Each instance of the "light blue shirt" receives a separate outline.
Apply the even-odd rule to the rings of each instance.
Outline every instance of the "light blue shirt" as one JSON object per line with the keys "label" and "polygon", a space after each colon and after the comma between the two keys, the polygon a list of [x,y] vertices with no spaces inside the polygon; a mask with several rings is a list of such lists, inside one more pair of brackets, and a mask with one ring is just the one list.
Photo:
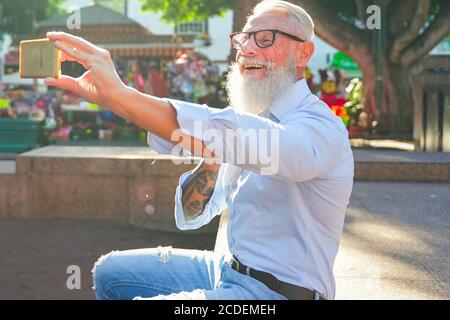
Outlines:
{"label": "light blue shirt", "polygon": [[[341,120],[331,112],[327,105],[310,92],[305,80],[300,80],[270,107],[263,117],[239,112],[230,107],[220,110],[201,105],[168,99],[177,112],[177,120],[183,132],[200,139],[204,139],[205,130],[216,129],[223,132],[227,129],[258,129],[279,130],[279,170],[273,175],[260,175],[263,163],[241,164],[232,161],[242,146],[228,149],[225,156],[227,162],[221,165],[214,191],[202,214],[193,220],[185,221],[181,201],[182,185],[188,178],[191,172],[182,175],[176,191],[175,215],[177,227],[183,230],[200,228],[227,208],[230,216],[228,227],[228,238],[229,250],[244,264],[258,270],[269,272],[282,281],[319,291],[331,300],[335,295],[335,285],[333,266],[342,233],[345,215],[353,184],[354,164],[347,131]],[[149,133],[148,144],[159,153],[170,153],[173,144]],[[194,120],[202,120],[203,130],[194,129]],[[245,146],[248,142],[245,137],[238,136],[238,141]]]}

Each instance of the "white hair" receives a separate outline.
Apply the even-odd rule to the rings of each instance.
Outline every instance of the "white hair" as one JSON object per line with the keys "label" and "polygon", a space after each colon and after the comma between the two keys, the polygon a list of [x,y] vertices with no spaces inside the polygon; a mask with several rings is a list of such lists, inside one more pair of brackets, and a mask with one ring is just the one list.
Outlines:
{"label": "white hair", "polygon": [[301,38],[307,41],[311,41],[314,36],[314,23],[311,17],[303,8],[299,6],[286,1],[278,0],[264,0],[256,5],[253,10],[252,16],[275,9],[284,9],[288,12],[289,16],[289,24],[294,30],[298,30],[298,34],[301,35]]}

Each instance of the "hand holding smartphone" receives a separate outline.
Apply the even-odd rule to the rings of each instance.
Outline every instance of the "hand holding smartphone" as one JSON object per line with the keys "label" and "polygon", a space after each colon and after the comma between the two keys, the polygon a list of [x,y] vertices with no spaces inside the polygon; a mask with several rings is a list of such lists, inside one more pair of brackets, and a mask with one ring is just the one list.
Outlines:
{"label": "hand holding smartphone", "polygon": [[55,47],[54,42],[46,38],[42,39],[26,40],[20,42],[20,52],[19,73],[21,78],[45,78],[49,77],[56,78],[60,78],[61,74],[61,51]]}

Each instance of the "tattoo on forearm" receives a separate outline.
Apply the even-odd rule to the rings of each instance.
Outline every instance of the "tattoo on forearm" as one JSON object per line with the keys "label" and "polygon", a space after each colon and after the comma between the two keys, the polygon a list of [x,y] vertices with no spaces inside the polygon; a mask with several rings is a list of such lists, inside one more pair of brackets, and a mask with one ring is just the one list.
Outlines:
{"label": "tattoo on forearm", "polygon": [[199,213],[202,209],[202,204],[200,201],[196,200],[189,202],[186,206],[185,211],[186,215],[190,218],[192,218],[198,215],[198,211]]}
{"label": "tattoo on forearm", "polygon": [[204,190],[198,191],[201,195],[208,198],[209,201],[209,197],[213,195],[212,194],[214,189],[214,187],[210,187]]}
{"label": "tattoo on forearm", "polygon": [[202,170],[199,170],[195,177],[195,183],[196,191],[200,193],[207,187],[208,182],[208,178],[206,172]]}
{"label": "tattoo on forearm", "polygon": [[188,219],[192,219],[198,216],[203,212],[206,205],[212,195],[218,174],[218,170],[211,170],[205,169],[203,165],[200,165],[192,174],[191,179],[182,191],[182,200],[185,217]]}

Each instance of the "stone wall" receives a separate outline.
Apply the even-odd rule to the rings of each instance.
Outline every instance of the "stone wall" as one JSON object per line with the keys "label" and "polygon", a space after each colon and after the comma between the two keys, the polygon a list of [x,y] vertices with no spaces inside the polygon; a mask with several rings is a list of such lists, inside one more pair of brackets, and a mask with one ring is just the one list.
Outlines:
{"label": "stone wall", "polygon": [[[153,230],[180,231],[175,227],[174,212],[174,197],[179,176],[195,166],[196,159],[189,159],[191,164],[175,164],[173,160],[181,160],[173,157],[157,155],[148,148],[112,147],[67,147],[49,146],[19,155],[16,160],[16,174],[0,174],[0,217],[78,218],[95,219],[107,219],[135,225]],[[450,154],[393,151],[355,150],[355,180],[359,181],[450,182]],[[217,232],[218,218],[205,227],[193,232]]]}
{"label": "stone wall", "polygon": [[[174,164],[172,157],[157,155],[147,148],[93,147],[60,147],[50,146],[19,155],[16,160],[16,174],[0,174],[0,216],[52,218],[74,218],[107,219],[127,223],[154,230],[177,231],[174,218],[174,198],[179,176],[194,167],[196,160],[192,159],[191,164]],[[218,220],[194,232],[217,232]]]}

